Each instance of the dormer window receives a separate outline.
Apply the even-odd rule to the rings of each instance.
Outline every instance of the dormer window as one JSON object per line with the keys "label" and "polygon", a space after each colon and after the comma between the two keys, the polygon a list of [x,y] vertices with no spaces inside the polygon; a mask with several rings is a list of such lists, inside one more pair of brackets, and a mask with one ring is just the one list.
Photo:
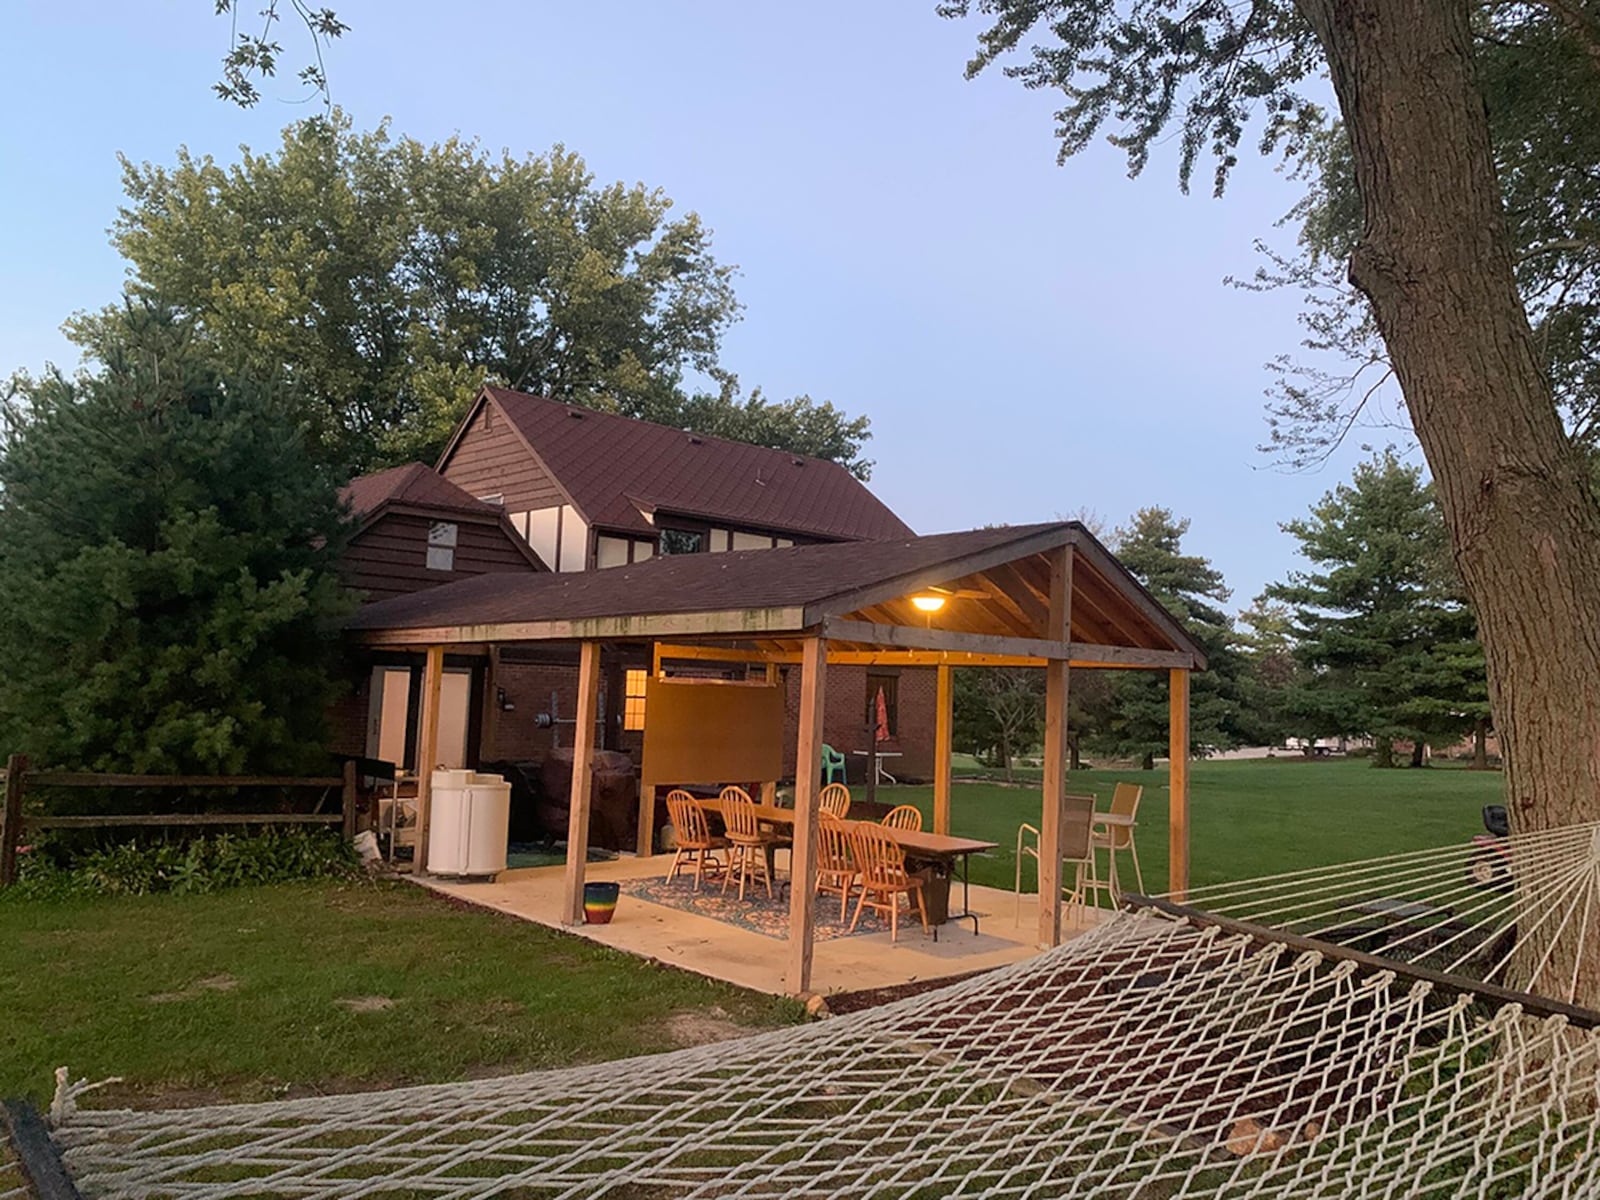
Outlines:
{"label": "dormer window", "polygon": [[659,545],[659,553],[663,555],[671,555],[699,553],[706,549],[706,536],[705,532],[671,528],[664,528],[660,530]]}
{"label": "dormer window", "polygon": [[454,550],[457,544],[458,532],[458,524],[451,522],[432,522],[429,528],[426,556],[426,566],[429,570],[449,572],[454,570]]}

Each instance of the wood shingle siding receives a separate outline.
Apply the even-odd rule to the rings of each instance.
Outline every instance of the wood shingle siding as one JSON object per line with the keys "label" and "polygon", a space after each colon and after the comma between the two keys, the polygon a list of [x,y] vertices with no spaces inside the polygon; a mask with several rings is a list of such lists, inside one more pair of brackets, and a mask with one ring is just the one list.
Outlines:
{"label": "wood shingle siding", "polygon": [[507,513],[516,513],[559,505],[565,502],[565,496],[529,449],[519,433],[491,399],[480,407],[439,469],[445,478],[476,497],[499,495]]}
{"label": "wood shingle siding", "polygon": [[457,536],[451,571],[433,570],[426,566],[430,518],[416,514],[387,513],[354,536],[341,560],[341,572],[347,585],[363,592],[372,601],[411,593],[479,575],[498,572],[528,572],[533,570],[526,556],[499,522],[481,522],[442,512],[436,519],[457,524]]}

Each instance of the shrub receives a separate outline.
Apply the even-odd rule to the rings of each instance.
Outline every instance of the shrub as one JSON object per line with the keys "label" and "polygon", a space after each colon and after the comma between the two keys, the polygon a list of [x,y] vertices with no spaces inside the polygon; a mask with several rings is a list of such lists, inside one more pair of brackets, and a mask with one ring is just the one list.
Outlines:
{"label": "shrub", "polygon": [[157,893],[197,894],[235,887],[331,877],[358,876],[361,865],[349,844],[335,831],[318,829],[274,828],[248,835],[217,834],[180,841],[133,840],[78,848],[64,842],[36,844],[20,858],[16,896],[42,898],[72,895],[141,895]]}

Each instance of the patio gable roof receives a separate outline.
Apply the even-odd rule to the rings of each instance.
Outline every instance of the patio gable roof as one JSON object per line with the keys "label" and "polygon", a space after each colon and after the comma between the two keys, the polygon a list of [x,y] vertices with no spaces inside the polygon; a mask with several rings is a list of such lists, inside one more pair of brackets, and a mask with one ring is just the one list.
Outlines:
{"label": "patio gable roof", "polygon": [[[346,627],[364,642],[393,645],[588,639],[741,641],[768,653],[795,650],[798,636],[822,634],[837,646],[891,647],[910,652],[949,651],[998,659],[1080,658],[1093,649],[1084,665],[1204,668],[1204,653],[1183,628],[1080,523],[1058,522],[875,541],[659,557],[640,564],[578,573],[486,576],[368,605]],[[1047,638],[1051,551],[1073,547],[1070,645]],[[910,600],[919,593],[942,594],[947,601],[937,615],[924,614]]]}

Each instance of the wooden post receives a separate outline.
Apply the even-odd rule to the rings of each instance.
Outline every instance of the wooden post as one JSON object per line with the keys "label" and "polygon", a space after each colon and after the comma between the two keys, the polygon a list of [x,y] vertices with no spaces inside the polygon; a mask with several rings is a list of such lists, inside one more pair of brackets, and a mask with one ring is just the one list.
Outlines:
{"label": "wooden post", "polygon": [[[760,798],[762,805],[776,806],[778,780],[762,781],[761,787]],[[778,664],[769,662],[765,666],[765,680],[768,685],[777,686],[781,681],[780,672]]]}
{"label": "wooden post", "polygon": [[791,994],[804,996],[810,992],[813,952],[818,819],[821,784],[821,748],[823,737],[827,642],[818,636],[804,641],[796,771],[795,823],[790,875],[791,895],[787,981]]}
{"label": "wooden post", "polygon": [[[1067,720],[1069,677],[1068,661],[1053,658],[1046,663],[1046,716],[1043,752],[1043,798],[1038,861],[1039,895],[1038,943],[1042,949],[1059,945],[1062,939],[1061,872],[1061,839],[1066,772],[1069,755]],[[1050,588],[1047,639],[1069,642],[1073,564],[1072,547],[1066,545],[1050,555]]]}
{"label": "wooden post", "polygon": [[423,873],[427,867],[427,847],[431,809],[431,782],[433,770],[437,760],[444,657],[444,646],[429,646],[426,652],[422,684],[418,731],[418,743],[415,761],[418,781],[416,841],[413,858],[414,873]]}
{"label": "wooden post", "polygon": [[0,810],[0,887],[9,886],[15,882],[17,871],[17,849],[22,830],[22,804],[28,760],[24,754],[13,754],[8,757],[3,806]]}
{"label": "wooden post", "polygon": [[1169,673],[1170,690],[1169,707],[1169,868],[1168,889],[1175,901],[1182,903],[1189,885],[1190,863],[1190,845],[1189,824],[1190,674],[1187,669],[1172,669]]}
{"label": "wooden post", "polygon": [[585,641],[581,643],[571,786],[569,798],[569,822],[564,883],[562,921],[573,926],[584,921],[583,891],[588,847],[596,724],[598,712],[600,673],[600,642]]}
{"label": "wooden post", "polygon": [[488,648],[488,653],[482,676],[478,749],[478,761],[483,761],[496,757],[492,751],[497,744],[501,718],[498,678],[499,648],[497,644],[491,644]]}
{"label": "wooden post", "polygon": [[639,857],[649,857],[654,854],[655,832],[655,819],[657,788],[653,785],[641,785],[639,803],[638,828],[636,839],[636,852]]}
{"label": "wooden post", "polygon": [[936,834],[946,835],[950,834],[953,719],[953,699],[952,668],[946,665],[936,667],[936,717],[933,798],[933,829]]}
{"label": "wooden post", "polygon": [[345,840],[349,841],[355,837],[358,799],[357,763],[352,759],[343,763],[343,780],[341,792],[342,822],[342,833]]}

